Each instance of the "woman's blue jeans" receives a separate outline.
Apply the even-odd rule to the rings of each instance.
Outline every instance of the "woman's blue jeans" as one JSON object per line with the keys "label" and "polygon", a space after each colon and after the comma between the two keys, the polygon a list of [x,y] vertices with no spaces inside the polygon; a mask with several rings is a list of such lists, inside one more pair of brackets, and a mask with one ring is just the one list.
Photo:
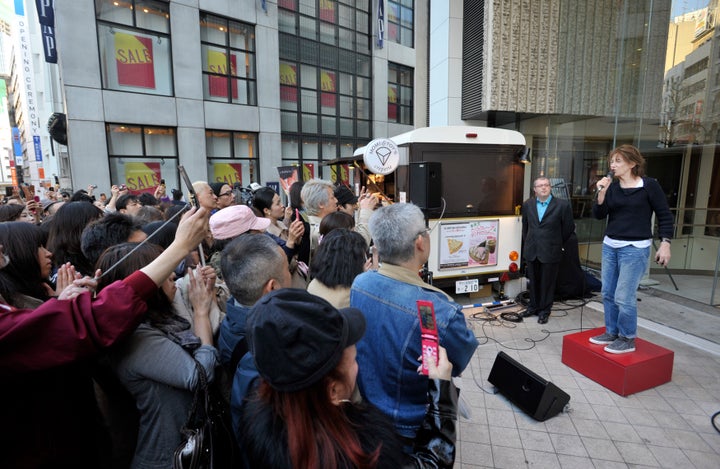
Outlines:
{"label": "woman's blue jeans", "polygon": [[630,245],[620,248],[615,248],[602,244],[602,295],[603,299],[606,333],[627,338],[635,338],[637,334],[637,288],[647,268],[650,251],[650,247],[640,248]]}

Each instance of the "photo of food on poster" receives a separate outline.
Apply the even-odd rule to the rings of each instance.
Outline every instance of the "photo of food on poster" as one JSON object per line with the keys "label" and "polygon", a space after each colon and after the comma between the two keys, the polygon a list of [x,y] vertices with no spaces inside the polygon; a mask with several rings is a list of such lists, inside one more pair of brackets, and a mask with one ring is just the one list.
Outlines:
{"label": "photo of food on poster", "polygon": [[441,223],[440,230],[440,251],[439,268],[443,269],[492,265],[497,265],[497,246],[499,219],[491,220],[472,220],[465,222]]}
{"label": "photo of food on poster", "polygon": [[445,268],[464,267],[468,265],[468,252],[470,236],[470,223],[459,222],[461,223],[441,223],[440,230],[440,254],[439,268]]}

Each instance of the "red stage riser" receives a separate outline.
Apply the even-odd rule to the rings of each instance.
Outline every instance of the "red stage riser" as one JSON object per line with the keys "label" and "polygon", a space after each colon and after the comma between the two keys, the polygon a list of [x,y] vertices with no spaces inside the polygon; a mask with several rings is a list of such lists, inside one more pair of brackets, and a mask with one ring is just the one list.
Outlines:
{"label": "red stage riser", "polygon": [[589,342],[589,338],[603,333],[605,329],[603,327],[563,336],[562,362],[576,371],[620,395],[625,396],[649,389],[671,381],[674,352],[639,338],[635,340],[636,351],[623,354],[614,354],[603,351],[605,345],[597,345]]}

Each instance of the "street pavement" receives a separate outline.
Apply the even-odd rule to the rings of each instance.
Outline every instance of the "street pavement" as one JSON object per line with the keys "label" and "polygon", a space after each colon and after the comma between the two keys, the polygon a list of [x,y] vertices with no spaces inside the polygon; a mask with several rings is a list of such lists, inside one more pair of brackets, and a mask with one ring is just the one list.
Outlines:
{"label": "street pavement", "polygon": [[[460,418],[456,468],[623,468],[632,467],[703,468],[720,468],[720,435],[711,422],[712,415],[720,411],[720,309],[681,296],[663,280],[656,288],[643,288],[638,291],[639,337],[674,351],[673,380],[658,387],[623,397],[582,375],[561,362],[563,335],[603,326],[602,302],[598,294],[586,303],[578,300],[555,304],[549,322],[541,326],[533,316],[519,323],[488,319],[486,314],[472,315],[477,309],[467,310],[466,316],[480,344],[471,362],[463,374],[461,396],[469,415]],[[505,398],[487,379],[498,351],[502,351],[572,396],[565,411],[543,422],[537,422]],[[704,295],[708,288],[698,287],[697,277],[674,278],[685,293],[695,288]],[[477,303],[491,298],[471,300],[463,295],[455,299],[462,304]],[[711,286],[712,277],[703,277],[702,281]],[[720,426],[720,415],[714,424]]]}

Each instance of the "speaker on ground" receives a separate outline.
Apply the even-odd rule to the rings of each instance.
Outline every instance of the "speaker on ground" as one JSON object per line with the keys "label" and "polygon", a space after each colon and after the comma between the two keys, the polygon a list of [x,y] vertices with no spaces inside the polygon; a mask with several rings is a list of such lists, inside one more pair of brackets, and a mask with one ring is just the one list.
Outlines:
{"label": "speaker on ground", "polygon": [[487,380],[499,389],[501,393],[530,416],[539,421],[544,421],[554,416],[563,410],[570,400],[570,396],[552,383],[546,380],[513,359],[501,350],[497,356]]}

